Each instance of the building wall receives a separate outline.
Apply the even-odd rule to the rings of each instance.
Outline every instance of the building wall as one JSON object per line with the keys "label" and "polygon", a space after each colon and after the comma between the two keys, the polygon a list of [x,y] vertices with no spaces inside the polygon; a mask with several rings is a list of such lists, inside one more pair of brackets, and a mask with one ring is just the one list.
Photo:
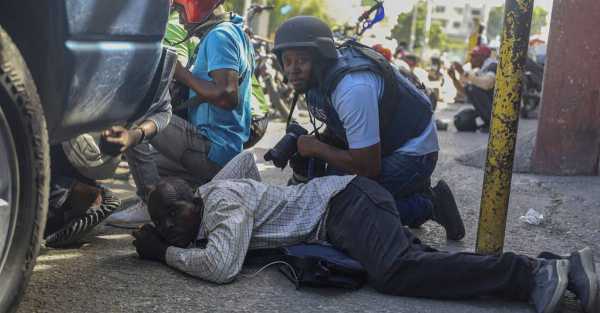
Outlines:
{"label": "building wall", "polygon": [[466,40],[473,29],[472,21],[474,17],[478,17],[485,26],[489,12],[489,7],[484,4],[474,4],[472,1],[458,0],[449,1],[445,0],[430,0],[429,2],[432,7],[432,22],[440,22],[444,28],[445,33],[452,38]]}

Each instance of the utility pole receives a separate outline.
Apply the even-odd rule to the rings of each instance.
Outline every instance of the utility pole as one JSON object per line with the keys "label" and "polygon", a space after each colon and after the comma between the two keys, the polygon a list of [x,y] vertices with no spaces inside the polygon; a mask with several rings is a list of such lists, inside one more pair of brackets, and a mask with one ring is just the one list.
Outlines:
{"label": "utility pole", "polygon": [[409,50],[412,51],[414,50],[416,38],[416,31],[417,21],[418,7],[419,1],[417,1],[413,7],[412,17],[411,26],[411,32],[409,46]]}
{"label": "utility pole", "polygon": [[248,10],[250,7],[252,3],[252,0],[244,0],[243,11],[244,12],[240,12],[240,14],[245,15]]}
{"label": "utility pole", "polygon": [[431,0],[427,0],[426,3],[427,6],[425,24],[425,46],[429,46],[429,35],[431,27],[432,21],[433,4],[432,4]]}
{"label": "utility pole", "polygon": [[504,25],[501,48],[499,53],[500,61],[496,80],[491,125],[481,202],[476,251],[480,253],[493,254],[500,254],[503,249],[511,184],[513,164],[517,134],[522,82],[525,61],[527,56],[528,42],[533,10],[533,0],[506,0]]}

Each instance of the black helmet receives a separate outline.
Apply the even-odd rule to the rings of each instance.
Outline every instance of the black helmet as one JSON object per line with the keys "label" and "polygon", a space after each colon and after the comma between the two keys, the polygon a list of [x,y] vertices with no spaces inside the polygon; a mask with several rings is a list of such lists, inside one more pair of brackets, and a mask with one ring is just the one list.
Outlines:
{"label": "black helmet", "polygon": [[308,47],[313,48],[324,58],[329,59],[333,59],[337,58],[337,52],[332,32],[328,25],[316,17],[308,16],[298,16],[289,19],[285,22],[277,29],[275,37],[275,45],[273,51],[281,59],[281,53],[286,49],[293,48]]}

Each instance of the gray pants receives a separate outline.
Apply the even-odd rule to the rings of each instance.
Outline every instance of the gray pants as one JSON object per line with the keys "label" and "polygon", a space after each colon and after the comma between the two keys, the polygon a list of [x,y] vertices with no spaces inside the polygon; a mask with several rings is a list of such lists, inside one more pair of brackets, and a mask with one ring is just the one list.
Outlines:
{"label": "gray pants", "polygon": [[127,150],[125,154],[131,172],[137,187],[137,195],[145,200],[148,192],[159,182],[161,176],[175,176],[180,177],[195,185],[200,185],[210,181],[222,167],[208,159],[211,144],[210,140],[200,133],[197,128],[174,114],[168,126],[159,133],[148,143],[142,143]]}

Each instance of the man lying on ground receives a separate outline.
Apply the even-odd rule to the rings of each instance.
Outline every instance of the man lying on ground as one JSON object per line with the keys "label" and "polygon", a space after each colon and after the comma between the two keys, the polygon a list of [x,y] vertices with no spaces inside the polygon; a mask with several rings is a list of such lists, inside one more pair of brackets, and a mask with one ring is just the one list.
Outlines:
{"label": "man lying on ground", "polygon": [[[315,240],[325,240],[361,263],[367,272],[374,288],[381,292],[394,295],[449,299],[462,299],[483,296],[496,296],[525,301],[530,299],[538,312],[550,313],[554,311],[566,288],[572,290],[586,306],[586,312],[599,312],[597,281],[591,251],[587,249],[574,253],[571,258],[550,260],[536,259],[512,253],[505,253],[499,256],[487,256],[470,253],[450,253],[438,251],[421,243],[410,231],[399,223],[395,200],[383,187],[368,178],[353,176],[331,176],[314,179],[305,184],[284,187],[263,184],[252,155],[245,152],[235,158],[218,173],[213,180],[197,189],[196,194],[183,180],[163,179],[149,197],[149,210],[155,226],[146,225],[134,234],[134,244],[141,258],[164,262],[170,266],[196,277],[217,283],[231,282],[240,271],[248,249],[273,248]],[[207,244],[201,249],[200,242]]]}

